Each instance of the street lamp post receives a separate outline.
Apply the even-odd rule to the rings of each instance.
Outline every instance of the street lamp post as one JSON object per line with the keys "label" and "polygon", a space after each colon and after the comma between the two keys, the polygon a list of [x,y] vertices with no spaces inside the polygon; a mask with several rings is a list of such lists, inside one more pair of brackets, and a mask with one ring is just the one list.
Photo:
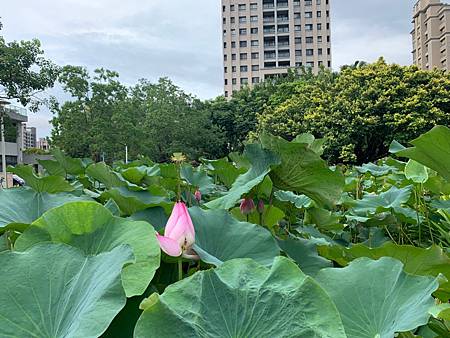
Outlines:
{"label": "street lamp post", "polygon": [[4,116],[5,114],[4,107],[9,104],[9,102],[5,100],[0,98],[0,124],[1,148],[2,156],[1,154],[2,162],[2,168],[3,176],[5,183],[5,187],[8,188],[7,170],[6,167],[6,144],[5,137]]}

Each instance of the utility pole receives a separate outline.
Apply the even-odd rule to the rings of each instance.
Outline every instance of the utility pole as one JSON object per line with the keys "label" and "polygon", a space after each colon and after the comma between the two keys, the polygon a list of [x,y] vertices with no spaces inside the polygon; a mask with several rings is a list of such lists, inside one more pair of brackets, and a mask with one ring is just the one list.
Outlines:
{"label": "utility pole", "polygon": [[2,156],[1,154],[2,164],[2,171],[6,189],[8,188],[7,170],[6,167],[7,166],[6,161],[6,147],[5,134],[4,119],[5,111],[4,107],[9,104],[9,102],[1,98],[0,99],[0,126],[1,148]]}

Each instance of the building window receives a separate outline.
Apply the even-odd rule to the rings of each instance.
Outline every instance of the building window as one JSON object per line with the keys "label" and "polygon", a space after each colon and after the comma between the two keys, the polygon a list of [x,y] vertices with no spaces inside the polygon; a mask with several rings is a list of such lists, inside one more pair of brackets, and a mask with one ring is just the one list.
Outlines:
{"label": "building window", "polygon": [[225,85],[228,85],[228,79],[225,79],[224,82]]}
{"label": "building window", "polygon": [[228,97],[229,93],[228,95],[228,91],[225,91],[225,97]]}
{"label": "building window", "polygon": [[297,67],[301,67],[302,66],[302,62],[296,62],[295,66]]}
{"label": "building window", "polygon": [[316,5],[321,5],[321,0],[316,0]]}
{"label": "building window", "polygon": [[294,14],[294,19],[301,19],[301,13],[297,12],[295,13]]}
{"label": "building window", "polygon": [[231,29],[231,36],[236,36],[236,29]]}
{"label": "building window", "polygon": [[317,25],[317,30],[322,30],[322,25],[323,24],[319,23]]}
{"label": "building window", "polygon": [[258,9],[258,4],[256,3],[251,3],[250,6],[250,10],[252,10],[253,11]]}
{"label": "building window", "polygon": [[223,35],[225,38],[227,34],[227,30],[225,28],[223,31]]}
{"label": "building window", "polygon": [[233,41],[231,43],[231,48],[234,48],[232,49],[236,48],[236,43],[237,42]]}
{"label": "building window", "polygon": [[232,72],[235,73],[236,73],[237,69],[236,66],[232,66]]}
{"label": "building window", "polygon": [[323,52],[322,48],[319,48],[318,51],[318,55],[322,55],[323,53]]}
{"label": "building window", "polygon": [[235,78],[232,79],[232,84],[235,85],[237,84],[237,79]]}
{"label": "building window", "polygon": [[240,48],[243,48],[247,47],[247,41],[240,41]]}
{"label": "building window", "polygon": [[223,23],[225,26],[226,22],[226,18],[223,18]]}
{"label": "building window", "polygon": [[235,5],[230,5],[230,11],[235,11]]}
{"label": "building window", "polygon": [[227,44],[225,41],[223,44],[223,48],[226,49],[227,48]]}
{"label": "building window", "polygon": [[224,61],[227,61],[227,54],[224,54]]}
{"label": "building window", "polygon": [[314,54],[314,53],[313,49],[306,49],[306,55],[309,56],[313,56]]}
{"label": "building window", "polygon": [[312,12],[305,12],[305,18],[312,18],[313,16],[312,17]]}
{"label": "building window", "polygon": [[322,36],[318,36],[317,39],[318,43],[321,43],[322,41]]}
{"label": "building window", "polygon": [[235,17],[231,17],[230,19],[230,23],[233,24],[235,23]]}
{"label": "building window", "polygon": [[314,62],[306,62],[306,66],[310,68],[313,68],[314,66]]}
{"label": "building window", "polygon": [[305,6],[312,6],[312,0],[305,0]]}
{"label": "building window", "polygon": [[313,24],[306,24],[305,26],[305,30],[308,31],[312,31],[313,29]]}
{"label": "building window", "polygon": [[250,19],[251,22],[258,22],[258,16],[251,16]]}
{"label": "building window", "polygon": [[319,67],[323,66],[323,61],[318,61],[318,65]]}
{"label": "building window", "polygon": [[295,44],[301,44],[302,42],[302,38],[300,37],[295,37]]}
{"label": "building window", "polygon": [[251,53],[251,58],[254,60],[259,59],[259,53],[255,52],[257,53]]}
{"label": "building window", "polygon": [[247,60],[248,56],[247,53],[240,53],[240,60]]}
{"label": "building window", "polygon": [[233,61],[236,60],[236,54],[232,54],[232,59]]}
{"label": "building window", "polygon": [[240,72],[247,72],[248,70],[248,66],[244,65],[246,66],[240,66]]}
{"label": "building window", "polygon": [[260,79],[259,81],[259,77],[253,77],[252,79],[252,83],[255,84],[259,83]]}
{"label": "building window", "polygon": [[301,31],[301,25],[295,25],[294,28],[294,30],[298,32],[299,31]]}
{"label": "building window", "polygon": [[328,61],[328,67],[331,67],[331,61]]}
{"label": "building window", "polygon": [[301,56],[302,56],[302,50],[295,50],[295,56],[298,56],[296,57]]}
{"label": "building window", "polygon": [[222,6],[223,8],[223,12],[226,12],[226,6]]}
{"label": "building window", "polygon": [[259,65],[252,65],[252,71],[259,71]]}
{"label": "building window", "polygon": [[331,53],[331,49],[329,48],[327,48],[327,54],[330,55]]}
{"label": "building window", "polygon": [[228,72],[228,68],[226,67],[224,67],[224,73],[227,73]]}
{"label": "building window", "polygon": [[252,47],[256,47],[259,46],[259,41],[257,40],[251,40],[251,45]]}
{"label": "building window", "polygon": [[317,11],[316,15],[319,19],[322,15],[321,14],[322,12],[321,11]]}
{"label": "building window", "polygon": [[313,37],[306,37],[306,43],[310,44],[313,43]]}
{"label": "building window", "polygon": [[258,34],[258,28],[251,28],[251,34]]}
{"label": "building window", "polygon": [[239,23],[246,23],[247,21],[247,17],[245,16],[240,16],[239,19]]}
{"label": "building window", "polygon": [[329,44],[330,40],[330,36],[327,36],[327,41]]}
{"label": "building window", "polygon": [[330,25],[328,22],[326,25],[326,29],[329,30],[330,29]]}
{"label": "building window", "polygon": [[239,29],[239,34],[242,35],[247,35],[247,29],[245,28],[241,28],[243,29]]}
{"label": "building window", "polygon": [[248,78],[241,78],[240,81],[241,84],[244,85],[248,84]]}
{"label": "building window", "polygon": [[238,6],[238,10],[241,11],[245,11],[246,9],[246,4],[239,4]]}

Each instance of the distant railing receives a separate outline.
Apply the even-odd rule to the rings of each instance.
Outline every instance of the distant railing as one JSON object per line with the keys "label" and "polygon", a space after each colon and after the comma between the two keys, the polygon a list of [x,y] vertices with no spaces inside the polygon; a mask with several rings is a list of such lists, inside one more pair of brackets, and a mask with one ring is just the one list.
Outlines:
{"label": "distant railing", "polygon": [[27,117],[27,109],[25,108],[13,105],[9,105],[5,107],[4,106],[5,111],[13,113]]}

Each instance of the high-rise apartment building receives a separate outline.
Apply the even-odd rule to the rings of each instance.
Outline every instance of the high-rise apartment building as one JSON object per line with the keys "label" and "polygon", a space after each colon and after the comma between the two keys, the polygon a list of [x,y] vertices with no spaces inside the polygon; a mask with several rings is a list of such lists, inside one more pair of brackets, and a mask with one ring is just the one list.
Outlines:
{"label": "high-rise apartment building", "polygon": [[23,138],[23,147],[24,149],[35,148],[37,143],[36,128],[34,127],[27,127],[26,124],[23,124],[23,134],[22,132]]}
{"label": "high-rise apartment building", "polygon": [[414,28],[411,33],[413,42],[413,63],[422,69],[429,70],[436,68],[450,70],[450,4],[441,3],[439,0],[420,0],[414,5],[413,16],[413,22]]}
{"label": "high-rise apartment building", "polygon": [[223,56],[225,96],[230,96],[235,91],[246,85],[251,86],[272,76],[287,73],[289,68],[302,66],[311,67],[316,73],[320,67],[331,68],[330,0],[222,0],[223,40]]}

